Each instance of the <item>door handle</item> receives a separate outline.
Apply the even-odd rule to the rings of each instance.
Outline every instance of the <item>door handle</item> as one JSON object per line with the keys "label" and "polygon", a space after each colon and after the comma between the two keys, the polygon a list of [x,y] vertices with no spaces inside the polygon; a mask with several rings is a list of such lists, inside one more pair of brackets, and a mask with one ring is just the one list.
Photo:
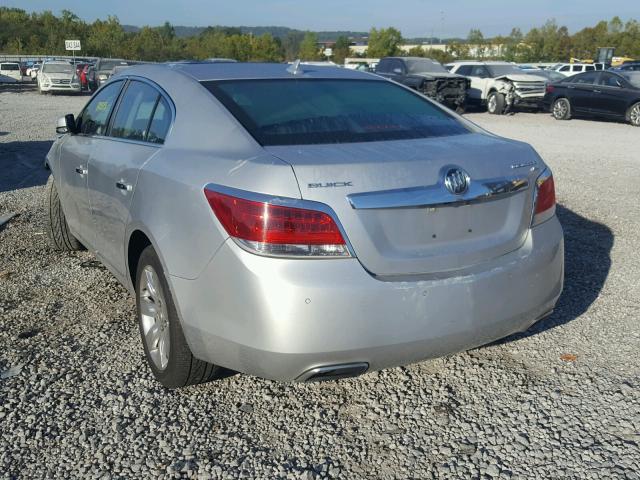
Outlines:
{"label": "door handle", "polygon": [[85,175],[88,173],[87,169],[82,166],[79,166],[75,168],[75,172],[80,175]]}
{"label": "door handle", "polygon": [[131,191],[132,190],[132,186],[128,184],[121,182],[116,182],[116,187],[121,190],[127,191]]}
{"label": "door handle", "polygon": [[570,85],[568,85],[567,88],[570,89],[574,89],[577,87]]}
{"label": "door handle", "polygon": [[595,89],[594,88],[593,93],[602,93],[602,91],[600,90]]}

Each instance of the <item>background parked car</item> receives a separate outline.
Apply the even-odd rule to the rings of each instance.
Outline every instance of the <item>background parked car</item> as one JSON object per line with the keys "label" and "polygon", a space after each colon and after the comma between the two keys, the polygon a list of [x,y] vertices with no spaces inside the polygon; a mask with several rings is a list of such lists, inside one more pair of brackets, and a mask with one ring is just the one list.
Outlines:
{"label": "background parked car", "polygon": [[113,69],[117,66],[129,66],[135,64],[135,62],[133,62],[121,59],[115,59],[101,58],[96,61],[95,65],[97,85],[99,86],[106,82],[113,74]]}
{"label": "background parked car", "polygon": [[554,66],[551,70],[558,72],[566,77],[589,71],[595,71],[597,67],[593,64],[575,63],[562,63]]}
{"label": "background parked car", "polygon": [[23,79],[21,68],[19,63],[15,62],[2,62],[0,65],[0,75],[2,75],[13,79],[18,82],[21,82]]}
{"label": "background parked car", "polygon": [[618,71],[640,71],[640,62],[625,62],[625,63],[616,68],[612,68],[611,70]]}
{"label": "background parked car", "polygon": [[33,80],[35,80],[38,72],[41,67],[41,63],[34,63],[29,67],[27,69],[26,74]]}
{"label": "background parked car", "polygon": [[436,101],[460,112],[464,111],[468,89],[470,88],[470,80],[462,76],[449,72],[438,62],[432,59],[417,57],[387,57],[380,60],[375,69],[375,73],[400,83],[420,92]]}
{"label": "background parked car", "polygon": [[58,61],[53,61],[49,62],[44,62],[40,71],[37,77],[38,85],[38,90],[43,94],[48,92],[61,91],[72,93],[79,93],[81,89],[80,81],[74,65],[68,62]]}
{"label": "background parked car", "polygon": [[501,114],[508,113],[515,106],[526,106],[538,108],[545,93],[546,78],[526,73],[513,64],[505,62],[492,62],[460,61],[448,65],[451,72],[471,78],[471,87],[468,92],[467,102],[486,106],[489,113],[494,114]]}
{"label": "background parked car", "polygon": [[547,86],[543,104],[557,120],[567,120],[574,116],[583,116],[606,117],[623,119],[635,126],[640,126],[640,72],[628,71],[619,72],[607,71],[600,72],[592,71],[573,76]]}

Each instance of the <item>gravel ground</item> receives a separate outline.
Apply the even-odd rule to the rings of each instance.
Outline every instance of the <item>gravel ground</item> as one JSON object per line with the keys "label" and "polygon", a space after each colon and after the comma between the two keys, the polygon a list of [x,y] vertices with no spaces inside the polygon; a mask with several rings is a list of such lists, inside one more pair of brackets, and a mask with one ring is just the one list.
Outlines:
{"label": "gravel ground", "polygon": [[640,130],[620,123],[576,120],[558,123],[545,114],[520,113],[506,118],[473,113],[467,117],[495,133],[532,142],[555,171],[560,215],[566,234],[566,288],[555,313],[526,332],[490,346],[445,358],[332,383],[283,384],[241,375],[179,391],[166,391],[155,382],[145,363],[135,319],[133,298],[88,253],[58,254],[49,249],[44,236],[41,197],[47,174],[40,165],[53,137],[56,118],[70,111],[78,112],[87,97],[45,96],[29,93],[0,93],[0,214],[18,213],[0,232],[0,478],[473,478],[640,478],[640,308],[640,258],[637,254],[639,229]]}

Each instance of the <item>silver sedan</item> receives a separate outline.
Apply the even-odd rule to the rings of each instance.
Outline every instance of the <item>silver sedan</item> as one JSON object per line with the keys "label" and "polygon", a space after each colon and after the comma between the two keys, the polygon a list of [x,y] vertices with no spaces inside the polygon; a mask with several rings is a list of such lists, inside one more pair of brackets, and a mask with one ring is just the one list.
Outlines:
{"label": "silver sedan", "polygon": [[97,92],[77,116],[70,114],[58,121],[58,138],[45,159],[51,173],[45,200],[51,242],[58,250],[90,249],[135,296],[144,351],[154,375],[166,387],[178,387],[214,379],[229,369],[272,379],[304,381],[334,379],[413,362],[475,347],[523,330],[552,311],[563,287],[563,232],[555,213],[554,179],[549,169],[530,145],[494,136],[410,89],[368,73],[323,66],[203,62],[136,66],[114,76]]}

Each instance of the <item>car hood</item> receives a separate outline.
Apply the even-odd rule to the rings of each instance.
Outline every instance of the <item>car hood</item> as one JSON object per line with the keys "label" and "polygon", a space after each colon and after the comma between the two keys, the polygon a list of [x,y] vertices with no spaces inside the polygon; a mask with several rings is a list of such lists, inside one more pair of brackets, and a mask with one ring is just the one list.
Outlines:
{"label": "car hood", "polygon": [[516,82],[548,82],[544,77],[528,74],[522,74],[512,74],[496,77],[496,80],[500,79],[504,79]]}
{"label": "car hood", "polygon": [[446,72],[422,72],[420,73],[411,73],[410,76],[422,77],[432,79],[437,79],[448,78],[446,79],[455,78],[466,78],[462,76],[454,73]]}

